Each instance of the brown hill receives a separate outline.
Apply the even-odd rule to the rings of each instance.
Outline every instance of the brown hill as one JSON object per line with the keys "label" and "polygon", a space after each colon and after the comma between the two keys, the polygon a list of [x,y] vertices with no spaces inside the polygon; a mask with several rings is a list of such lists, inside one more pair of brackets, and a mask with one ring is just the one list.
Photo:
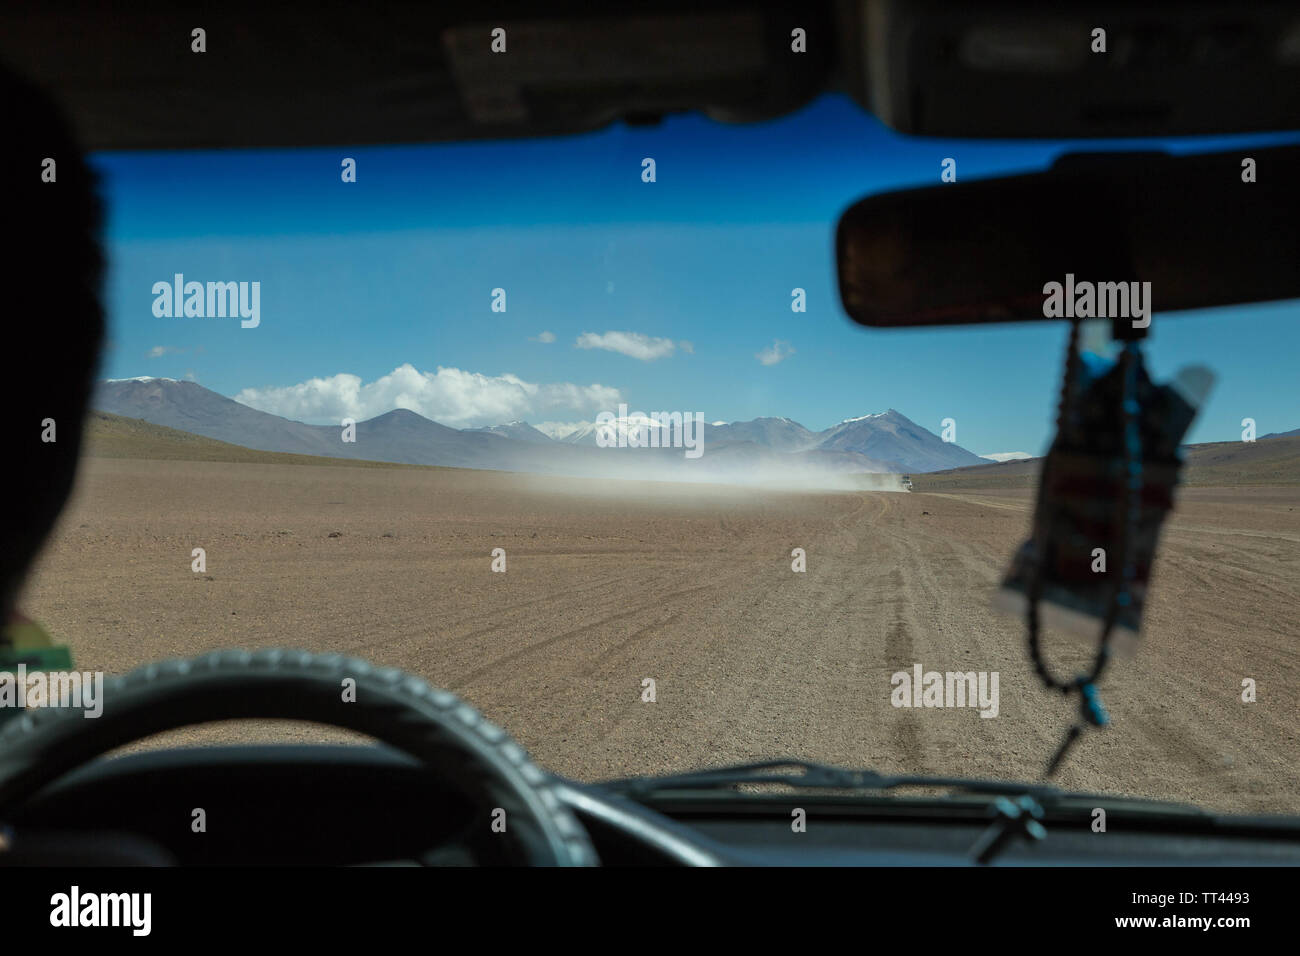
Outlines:
{"label": "brown hill", "polygon": [[1201,444],[1190,447],[1188,458],[1189,485],[1300,485],[1300,436],[1283,436],[1252,442],[1225,442]]}
{"label": "brown hill", "polygon": [[[1183,482],[1191,486],[1300,485],[1300,436],[1283,436],[1251,442],[1219,442],[1186,446]],[[1035,487],[1042,458],[983,465],[913,476],[914,491],[974,490]]]}
{"label": "brown hill", "polygon": [[410,468],[422,466],[256,450],[136,419],[93,410],[86,419],[84,454],[91,457],[110,458],[327,465],[361,467]]}

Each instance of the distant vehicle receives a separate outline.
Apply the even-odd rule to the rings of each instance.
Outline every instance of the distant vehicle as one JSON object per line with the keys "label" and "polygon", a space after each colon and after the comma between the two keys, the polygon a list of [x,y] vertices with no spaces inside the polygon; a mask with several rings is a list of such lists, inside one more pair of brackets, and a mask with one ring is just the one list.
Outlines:
{"label": "distant vehicle", "polygon": [[913,486],[910,476],[906,475],[902,475],[900,478],[901,483],[904,490],[911,491]]}

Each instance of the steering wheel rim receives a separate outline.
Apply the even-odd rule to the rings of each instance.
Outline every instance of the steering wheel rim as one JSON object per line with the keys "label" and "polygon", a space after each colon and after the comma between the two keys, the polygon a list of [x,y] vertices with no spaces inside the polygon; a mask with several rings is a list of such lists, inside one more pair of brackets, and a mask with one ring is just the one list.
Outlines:
{"label": "steering wheel rim", "polygon": [[[395,668],[378,668],[359,658],[294,650],[230,650],[148,664],[125,675],[104,680],[101,716],[87,719],[82,709],[49,707],[27,710],[0,729],[0,821],[41,789],[106,752],[150,735],[198,723],[232,719],[285,719],[309,721],[360,732],[417,759],[481,805],[505,811],[503,839],[527,865],[592,866],[599,862],[586,832],[569,807],[558,797],[559,781],[539,768],[510,736],[450,692],[431,687],[426,681]],[[355,680],[354,700],[344,701],[344,680]]]}

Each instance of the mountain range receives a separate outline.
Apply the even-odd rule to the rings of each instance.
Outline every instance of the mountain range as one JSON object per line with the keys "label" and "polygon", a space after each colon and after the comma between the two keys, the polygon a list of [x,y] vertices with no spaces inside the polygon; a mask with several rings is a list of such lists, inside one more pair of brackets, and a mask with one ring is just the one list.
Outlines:
{"label": "mountain range", "polygon": [[760,418],[745,422],[704,424],[702,457],[687,459],[682,448],[602,448],[597,445],[595,426],[589,422],[552,437],[524,421],[457,430],[403,408],[355,423],[355,441],[342,441],[342,427],[302,423],[252,408],[191,382],[154,377],[99,382],[94,401],[95,409],[258,450],[379,461],[582,476],[672,480],[801,482],[860,473],[920,473],[983,463],[987,460],[940,438],[894,410],[848,419],[817,433],[787,418]]}

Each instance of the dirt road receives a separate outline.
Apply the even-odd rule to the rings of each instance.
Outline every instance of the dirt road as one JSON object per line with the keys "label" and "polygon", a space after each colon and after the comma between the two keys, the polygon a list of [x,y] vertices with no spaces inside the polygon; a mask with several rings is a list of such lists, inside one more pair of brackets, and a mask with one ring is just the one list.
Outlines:
{"label": "dirt road", "polygon": [[[538,478],[488,472],[90,459],[72,508],[28,589],[25,608],[74,646],[78,668],[120,672],[145,661],[224,647],[289,646],[348,653],[411,671],[464,696],[511,732],[545,767],[584,779],[670,771],[729,761],[788,755],[885,770],[1035,779],[1073,714],[1070,706],[1039,688],[1026,659],[1022,624],[991,610],[988,597],[1028,525],[1027,492],[803,494]],[[1157,565],[1143,643],[1136,657],[1113,666],[1102,686],[1115,726],[1085,738],[1058,779],[1062,786],[1180,800],[1224,810],[1300,812],[1300,493],[1293,488],[1186,490]],[[891,706],[891,675],[918,664],[927,670],[998,672],[1000,701],[996,719],[967,708],[905,709]],[[171,735],[170,740],[267,739],[268,727],[243,724]],[[274,729],[273,739],[324,739],[321,730],[296,725]],[[1242,678],[1258,682],[1257,702],[1240,701]],[[1048,646],[1058,656],[1084,650],[1062,638]],[[492,549],[505,548],[507,571],[492,573]],[[806,550],[807,572],[791,571],[794,548]],[[190,570],[195,547],[206,549],[206,572]],[[656,702],[642,702],[644,678],[655,680]]]}

